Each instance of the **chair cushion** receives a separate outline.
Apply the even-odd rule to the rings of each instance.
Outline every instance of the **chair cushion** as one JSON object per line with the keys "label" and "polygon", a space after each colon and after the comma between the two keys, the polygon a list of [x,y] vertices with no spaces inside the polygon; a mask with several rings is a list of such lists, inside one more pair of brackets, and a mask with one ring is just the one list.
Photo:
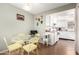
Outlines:
{"label": "chair cushion", "polygon": [[23,45],[23,49],[27,52],[30,52],[36,49],[37,47],[38,46],[33,44],[29,44],[24,46]]}
{"label": "chair cushion", "polygon": [[8,46],[8,50],[11,51],[13,51],[22,47],[22,45],[18,43],[14,43],[14,44]]}

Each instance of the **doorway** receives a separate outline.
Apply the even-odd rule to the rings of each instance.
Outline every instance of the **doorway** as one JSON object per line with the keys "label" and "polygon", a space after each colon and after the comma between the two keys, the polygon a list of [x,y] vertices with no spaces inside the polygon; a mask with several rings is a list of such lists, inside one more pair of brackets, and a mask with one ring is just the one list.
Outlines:
{"label": "doorway", "polygon": [[[57,43],[60,46],[61,45],[64,49],[69,49],[67,51],[70,51],[70,49],[72,49],[72,51],[68,53],[72,53],[72,51],[75,53],[75,40],[76,40],[76,37],[75,36],[77,35],[75,34],[76,33],[75,26],[76,26],[76,23],[75,23],[75,8],[74,9],[69,9],[69,10],[61,11],[61,12],[57,12],[57,13],[50,14],[46,16],[46,28],[51,31],[50,32],[54,33],[54,31],[58,34],[55,35],[55,37],[56,38],[55,41],[59,42]],[[65,48],[64,46],[66,46]],[[68,48],[69,46],[70,48]],[[64,52],[65,50],[63,50]],[[58,46],[56,47],[57,48]],[[60,43],[60,42],[62,42]],[[58,38],[58,39],[57,38]],[[62,45],[61,44],[62,44]],[[61,49],[61,48],[60,48]]]}

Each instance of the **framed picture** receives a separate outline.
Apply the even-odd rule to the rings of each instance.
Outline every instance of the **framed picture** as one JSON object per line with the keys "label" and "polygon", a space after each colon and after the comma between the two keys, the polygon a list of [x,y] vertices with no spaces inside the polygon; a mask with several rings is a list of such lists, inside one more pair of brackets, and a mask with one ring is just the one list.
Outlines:
{"label": "framed picture", "polygon": [[75,24],[73,23],[75,22],[68,22],[68,27],[69,29],[73,29]]}
{"label": "framed picture", "polygon": [[38,18],[38,21],[40,21],[40,18]]}
{"label": "framed picture", "polygon": [[24,15],[18,14],[16,15],[17,19],[17,20],[21,20],[24,21]]}
{"label": "framed picture", "polygon": [[43,22],[44,21],[40,21],[42,25]]}

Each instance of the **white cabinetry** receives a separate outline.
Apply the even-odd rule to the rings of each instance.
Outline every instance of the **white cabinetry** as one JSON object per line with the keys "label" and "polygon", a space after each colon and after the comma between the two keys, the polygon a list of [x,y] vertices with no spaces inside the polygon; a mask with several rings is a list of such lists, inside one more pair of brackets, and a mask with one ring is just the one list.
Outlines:
{"label": "white cabinetry", "polygon": [[58,32],[51,32],[49,35],[49,44],[52,45],[56,43],[59,39],[57,33]]}
{"label": "white cabinetry", "polygon": [[[48,32],[46,33],[45,34],[43,40],[44,43],[47,42],[47,44],[52,45],[56,43],[59,39],[57,33],[58,32]],[[45,38],[45,35],[47,35],[47,38]]]}
{"label": "white cabinetry", "polygon": [[59,38],[69,39],[74,40],[75,40],[75,32],[65,31],[60,31],[59,34]]}

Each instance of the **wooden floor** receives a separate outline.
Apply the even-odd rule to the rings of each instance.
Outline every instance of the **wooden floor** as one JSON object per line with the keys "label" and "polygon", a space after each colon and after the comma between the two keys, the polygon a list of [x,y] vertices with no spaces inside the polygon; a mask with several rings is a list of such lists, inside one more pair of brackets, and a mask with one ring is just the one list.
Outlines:
{"label": "wooden floor", "polygon": [[75,42],[74,41],[66,40],[60,40],[53,46],[48,46],[48,47],[44,45],[41,45],[41,48],[39,50],[39,55],[75,55],[76,54],[75,51]]}
{"label": "wooden floor", "polygon": [[[39,48],[38,51],[38,55],[76,55],[75,50],[75,41],[65,40],[59,40],[56,44],[52,46],[47,46],[42,44],[41,43]],[[24,54],[25,55],[27,55],[26,51]],[[32,52],[31,54],[33,55]],[[34,53],[34,55],[35,55],[35,54]]]}

